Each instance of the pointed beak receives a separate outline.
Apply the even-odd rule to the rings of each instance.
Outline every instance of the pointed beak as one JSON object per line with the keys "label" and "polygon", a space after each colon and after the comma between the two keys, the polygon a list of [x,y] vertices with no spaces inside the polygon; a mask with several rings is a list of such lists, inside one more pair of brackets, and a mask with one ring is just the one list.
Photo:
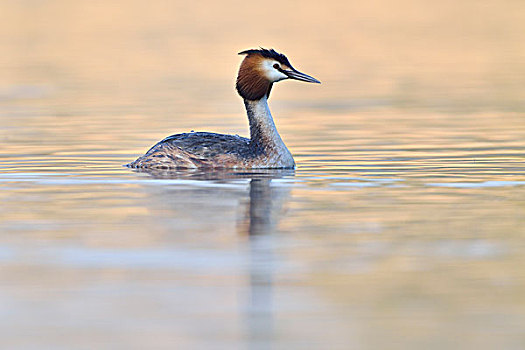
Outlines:
{"label": "pointed beak", "polygon": [[286,75],[289,77],[288,78],[306,82],[313,83],[318,83],[320,84],[321,82],[314,78],[306,74],[300,72],[294,69],[290,69],[292,70],[285,70],[281,71]]}

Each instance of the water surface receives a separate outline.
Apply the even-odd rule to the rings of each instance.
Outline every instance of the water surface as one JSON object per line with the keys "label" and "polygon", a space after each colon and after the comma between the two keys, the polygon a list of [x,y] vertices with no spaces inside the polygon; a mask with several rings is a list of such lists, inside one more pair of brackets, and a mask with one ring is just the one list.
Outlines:
{"label": "water surface", "polygon": [[[0,5],[0,76],[0,268],[2,276],[0,295],[2,346],[11,349],[132,349],[214,348],[424,349],[522,349],[525,345],[525,18],[525,7],[518,1],[461,2],[401,1],[396,6],[379,0],[364,4],[279,2],[279,7],[257,8],[268,22],[263,26],[248,15],[251,6],[227,2],[190,5],[183,2],[70,2],[7,1]],[[322,80],[322,86],[283,81],[274,87],[270,104],[279,130],[299,165],[295,171],[143,173],[122,167],[166,135],[192,130],[247,134],[247,123],[233,84],[240,58],[234,53],[260,44],[283,50],[297,68]]]}

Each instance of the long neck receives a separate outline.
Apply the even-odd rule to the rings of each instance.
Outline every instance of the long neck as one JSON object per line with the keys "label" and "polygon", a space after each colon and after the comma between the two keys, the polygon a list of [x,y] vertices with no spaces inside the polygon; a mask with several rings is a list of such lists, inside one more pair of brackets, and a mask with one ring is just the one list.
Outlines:
{"label": "long neck", "polygon": [[260,166],[274,168],[294,168],[295,164],[293,157],[282,140],[276,128],[267,103],[267,95],[258,100],[244,100],[249,120],[251,138],[250,143],[256,153],[261,161]]}
{"label": "long neck", "polygon": [[265,150],[278,152],[285,151],[289,153],[276,128],[267,102],[267,98],[265,95],[263,98],[254,101],[245,99],[244,101],[246,108],[249,120],[251,141],[254,146],[261,147]]}

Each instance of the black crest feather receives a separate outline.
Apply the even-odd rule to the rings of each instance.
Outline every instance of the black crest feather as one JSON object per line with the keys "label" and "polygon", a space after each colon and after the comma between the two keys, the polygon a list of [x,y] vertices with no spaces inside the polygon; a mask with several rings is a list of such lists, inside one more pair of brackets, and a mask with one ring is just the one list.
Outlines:
{"label": "black crest feather", "polygon": [[258,54],[266,58],[269,58],[274,59],[282,64],[286,65],[291,68],[293,68],[289,61],[285,55],[277,52],[273,49],[265,49],[261,47],[261,48],[257,49],[253,49],[245,50],[241,52],[237,53],[240,55],[247,54],[245,55]]}

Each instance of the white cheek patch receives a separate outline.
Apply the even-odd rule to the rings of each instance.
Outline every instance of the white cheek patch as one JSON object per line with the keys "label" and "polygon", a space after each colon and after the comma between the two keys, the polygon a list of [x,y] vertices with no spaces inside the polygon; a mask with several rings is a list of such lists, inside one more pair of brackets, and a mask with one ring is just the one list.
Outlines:
{"label": "white cheek patch", "polygon": [[278,64],[281,65],[279,63],[273,60],[266,60],[262,61],[262,69],[267,78],[272,82],[277,82],[281,80],[283,80],[287,78],[287,76],[273,67],[274,64]]}

